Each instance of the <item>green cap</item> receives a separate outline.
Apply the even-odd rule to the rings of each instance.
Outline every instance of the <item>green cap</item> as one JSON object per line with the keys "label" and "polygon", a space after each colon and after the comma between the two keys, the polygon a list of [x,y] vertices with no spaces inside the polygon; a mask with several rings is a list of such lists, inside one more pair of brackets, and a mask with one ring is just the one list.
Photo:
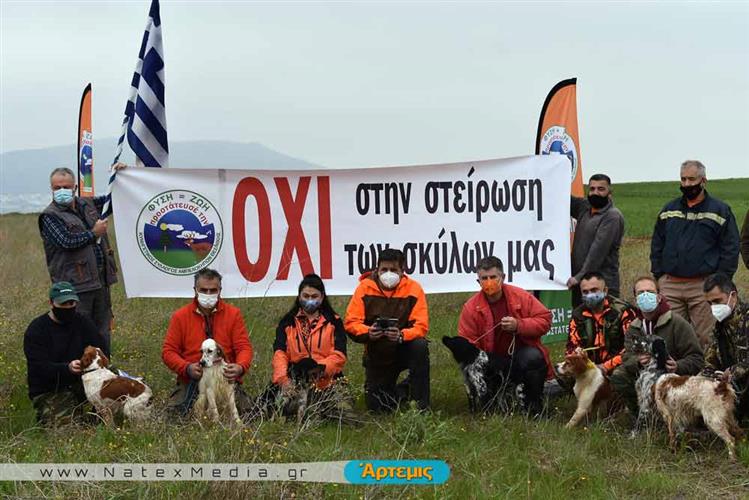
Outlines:
{"label": "green cap", "polygon": [[57,282],[52,285],[49,292],[49,297],[54,303],[61,304],[73,300],[79,302],[80,300],[73,285],[68,282]]}

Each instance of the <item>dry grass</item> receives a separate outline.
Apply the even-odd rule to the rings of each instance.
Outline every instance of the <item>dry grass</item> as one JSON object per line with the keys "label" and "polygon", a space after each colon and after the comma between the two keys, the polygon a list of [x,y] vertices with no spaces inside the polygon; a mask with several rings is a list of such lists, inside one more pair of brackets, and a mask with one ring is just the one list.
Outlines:
{"label": "dry grass", "polygon": [[[461,498],[531,497],[538,498],[595,497],[736,498],[749,496],[746,468],[749,452],[745,442],[739,446],[739,464],[729,464],[720,440],[697,441],[673,456],[667,451],[662,434],[645,435],[631,442],[624,431],[627,423],[623,417],[574,431],[562,429],[570,414],[572,402],[563,402],[558,414],[546,421],[536,422],[512,415],[469,417],[460,374],[446,349],[438,341],[431,344],[433,414],[418,416],[408,409],[392,417],[371,417],[363,413],[361,347],[351,344],[346,371],[357,396],[357,408],[365,422],[362,427],[352,428],[310,420],[300,426],[277,419],[258,421],[239,431],[201,426],[196,423],[178,425],[159,418],[145,426],[117,428],[83,427],[46,431],[36,428],[26,392],[26,370],[22,353],[22,336],[29,321],[46,310],[47,276],[34,216],[0,216],[0,269],[6,285],[0,295],[0,437],[0,462],[283,462],[372,458],[440,458],[449,462],[453,474],[447,485],[436,487],[364,487],[286,483],[101,483],[82,484],[42,483],[0,483],[0,493],[11,496],[68,498],[205,497],[229,498],[262,497],[316,497],[399,498],[420,497]],[[125,299],[122,286],[114,288],[115,331],[113,341],[116,364],[132,373],[144,375],[154,391],[158,407],[166,399],[174,379],[160,361],[160,346],[171,312],[184,302],[178,299]],[[248,384],[250,394],[258,394],[269,381],[272,338],[276,322],[289,305],[289,299],[252,299],[231,301],[241,308],[251,331],[256,354]],[[461,305],[468,294],[430,295],[431,339],[454,334]],[[629,287],[633,278],[648,269],[648,240],[630,239],[623,248],[622,282]],[[743,268],[736,277],[742,291],[749,289],[749,273]],[[333,299],[336,310],[343,311],[347,297]]]}

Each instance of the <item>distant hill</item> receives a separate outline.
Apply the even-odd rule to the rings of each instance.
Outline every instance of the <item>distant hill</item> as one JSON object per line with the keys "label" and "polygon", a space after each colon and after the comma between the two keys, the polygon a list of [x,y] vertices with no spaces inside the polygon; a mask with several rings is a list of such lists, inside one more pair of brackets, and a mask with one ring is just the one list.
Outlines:
{"label": "distant hill", "polygon": [[[170,143],[170,166],[184,168],[269,169],[312,169],[321,167],[270,149],[258,143],[244,143],[221,141],[180,141]],[[77,159],[76,146],[71,144],[40,149],[10,151],[0,154],[0,193],[7,195],[31,193],[46,193],[48,189],[48,174],[54,167],[67,166],[74,169]],[[97,193],[106,189],[107,178],[106,171],[115,151],[116,139],[112,138],[96,139],[94,146],[95,186]],[[122,158],[128,164],[134,164],[134,157],[128,148]]]}

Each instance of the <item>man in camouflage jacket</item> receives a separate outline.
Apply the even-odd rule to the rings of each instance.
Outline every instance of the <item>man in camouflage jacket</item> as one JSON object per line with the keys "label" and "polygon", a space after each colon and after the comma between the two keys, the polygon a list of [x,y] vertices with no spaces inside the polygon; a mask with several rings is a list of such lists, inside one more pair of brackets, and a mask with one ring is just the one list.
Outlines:
{"label": "man in camouflage jacket", "polygon": [[705,371],[727,371],[737,393],[737,415],[739,419],[749,417],[749,305],[739,299],[736,286],[726,275],[716,274],[706,278],[704,289],[707,301],[711,304],[711,308],[716,320],[711,342],[705,353]]}

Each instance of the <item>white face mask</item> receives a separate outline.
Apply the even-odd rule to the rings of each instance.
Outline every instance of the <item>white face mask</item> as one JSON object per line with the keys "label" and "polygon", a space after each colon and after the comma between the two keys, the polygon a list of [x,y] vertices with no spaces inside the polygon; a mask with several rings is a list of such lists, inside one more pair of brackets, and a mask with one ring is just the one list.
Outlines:
{"label": "white face mask", "polygon": [[379,275],[379,279],[382,285],[387,289],[394,289],[398,284],[400,280],[400,275],[397,273],[391,271],[387,271]]}
{"label": "white face mask", "polygon": [[206,294],[198,292],[197,294],[197,298],[199,305],[205,309],[213,309],[216,305],[218,300],[219,294]]}
{"label": "white face mask", "polygon": [[726,304],[715,304],[711,305],[711,311],[714,317],[718,322],[722,322],[731,315],[733,309],[729,305],[733,291],[729,296]]}

